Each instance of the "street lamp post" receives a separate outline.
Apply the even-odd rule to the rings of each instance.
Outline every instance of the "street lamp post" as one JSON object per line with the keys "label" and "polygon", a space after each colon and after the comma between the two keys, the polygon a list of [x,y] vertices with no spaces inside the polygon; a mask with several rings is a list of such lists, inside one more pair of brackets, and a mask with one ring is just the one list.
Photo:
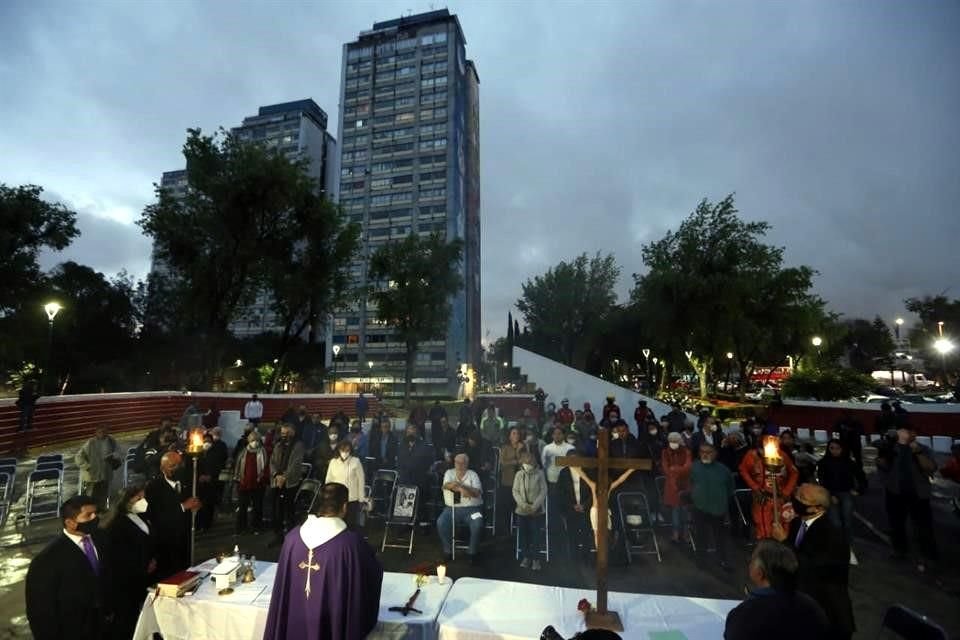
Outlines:
{"label": "street lamp post", "polygon": [[728,392],[730,391],[730,380],[732,361],[734,354],[731,352],[727,352],[726,355],[728,364],[727,369],[726,382],[726,386],[725,391]]}
{"label": "street lamp post", "polygon": [[941,368],[943,380],[946,385],[947,382],[947,376],[945,362],[946,354],[953,350],[954,344],[948,339],[940,336],[934,343],[934,349],[940,354],[941,360]]}
{"label": "street lamp post", "polygon": [[52,354],[53,323],[56,316],[63,307],[58,302],[50,302],[43,306],[48,318],[48,347],[46,361],[46,365],[42,373],[41,380],[41,394],[45,393],[45,387],[48,374],[48,370],[51,366]]}
{"label": "street lamp post", "polygon": [[373,361],[368,361],[368,392],[370,392],[373,387],[372,379],[372,375]]}
{"label": "street lamp post", "polygon": [[900,340],[900,332],[901,328],[904,323],[904,318],[898,317],[895,321],[895,336],[898,344]]}
{"label": "street lamp post", "polygon": [[333,365],[333,392],[336,393],[337,369],[337,362],[338,356],[341,350],[341,346],[338,344],[332,345]]}

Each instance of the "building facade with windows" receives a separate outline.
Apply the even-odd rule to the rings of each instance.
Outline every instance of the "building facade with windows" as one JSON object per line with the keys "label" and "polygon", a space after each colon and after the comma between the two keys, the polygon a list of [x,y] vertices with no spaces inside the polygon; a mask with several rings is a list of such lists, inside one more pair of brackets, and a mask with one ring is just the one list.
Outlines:
{"label": "building facade with windows", "polygon": [[[357,285],[366,286],[369,258],[382,244],[410,235],[439,233],[448,239],[464,239],[464,259],[460,267],[465,287],[452,301],[452,315],[445,337],[421,344],[416,360],[412,390],[418,395],[456,395],[466,372],[474,370],[480,359],[480,277],[479,80],[474,64],[466,58],[466,43],[458,18],[444,9],[373,24],[373,28],[344,46],[340,109],[340,203],[350,220],[362,225],[362,249],[350,271]],[[406,349],[391,329],[376,320],[376,309],[370,299],[362,297],[333,315],[332,343],[339,346],[337,366],[341,383],[391,394],[403,392]]]}

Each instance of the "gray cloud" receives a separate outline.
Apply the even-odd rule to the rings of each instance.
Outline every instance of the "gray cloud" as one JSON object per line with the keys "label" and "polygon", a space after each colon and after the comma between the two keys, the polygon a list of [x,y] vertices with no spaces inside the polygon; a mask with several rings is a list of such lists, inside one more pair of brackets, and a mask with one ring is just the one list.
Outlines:
{"label": "gray cloud", "polygon": [[[624,269],[618,292],[625,297],[632,272],[642,271],[639,248],[678,224],[704,195],[715,200],[734,190],[743,216],[772,222],[771,241],[786,247],[788,261],[818,268],[817,288],[835,310],[852,315],[900,315],[902,298],[951,287],[952,245],[960,234],[960,153],[960,72],[960,5],[943,0],[908,3],[883,1],[846,3],[690,2],[639,3],[453,2],[481,77],[481,125],[484,330],[500,336],[522,280],[580,252],[613,251]],[[0,6],[0,86],[11,89],[0,104],[0,179],[9,183],[38,182],[104,217],[131,222],[152,196],[152,181],[181,163],[179,151],[187,126],[233,126],[260,105],[310,95],[336,120],[341,46],[375,21],[429,8],[401,1],[370,3],[45,3],[9,2]],[[149,261],[149,245],[127,244],[138,249],[109,260]],[[84,226],[103,222],[84,216]]]}

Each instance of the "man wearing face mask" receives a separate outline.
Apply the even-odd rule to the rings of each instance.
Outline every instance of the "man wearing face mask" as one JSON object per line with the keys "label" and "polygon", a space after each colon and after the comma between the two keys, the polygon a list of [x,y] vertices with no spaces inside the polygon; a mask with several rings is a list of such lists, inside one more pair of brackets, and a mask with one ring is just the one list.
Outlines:
{"label": "man wearing face mask", "polygon": [[718,424],[716,420],[707,416],[705,419],[700,420],[700,427],[692,436],[690,442],[691,451],[694,458],[698,457],[700,447],[705,443],[711,444],[716,449],[720,448],[722,441],[722,435]]}
{"label": "man wearing face mask", "polygon": [[148,505],[147,515],[155,531],[157,543],[156,550],[157,569],[155,578],[162,580],[190,567],[190,541],[191,513],[199,510],[202,505],[198,498],[190,496],[191,487],[184,482],[178,479],[183,464],[182,455],[172,450],[162,456],[160,466],[161,473],[146,486],[145,495]]}
{"label": "man wearing face mask", "polygon": [[303,475],[304,448],[302,443],[296,439],[294,427],[284,423],[281,427],[280,438],[274,447],[270,460],[271,484],[273,495],[273,525],[275,537],[270,546],[281,545],[286,531],[294,525],[294,500]]}
{"label": "man wearing face mask", "polygon": [[697,458],[693,465],[691,475],[694,527],[699,545],[697,550],[700,556],[710,548],[715,549],[718,562],[723,569],[729,571],[731,566],[727,563],[726,540],[723,530],[723,522],[735,489],[732,473],[723,465],[716,462],[716,450],[711,443],[702,443]]}
{"label": "man wearing face mask", "polygon": [[[420,487],[420,496],[428,495],[430,467],[433,461],[434,453],[432,449],[418,437],[417,428],[413,425],[407,425],[405,430],[403,439],[399,446],[397,457],[398,482],[402,484],[412,484]],[[426,501],[420,500],[417,504],[421,505]]]}
{"label": "man wearing face mask", "polygon": [[342,484],[348,488],[348,498],[347,513],[345,519],[348,528],[354,531],[359,531],[362,526],[362,514],[365,497],[364,493],[365,477],[363,466],[359,458],[353,455],[354,450],[350,440],[346,440],[338,444],[336,457],[330,461],[325,480],[327,484],[333,483]]}
{"label": "man wearing face mask", "polygon": [[[879,470],[885,472],[885,503],[890,526],[895,559],[902,560],[906,558],[908,547],[908,540],[906,522],[908,517],[912,520],[916,531],[918,549],[929,561],[936,561],[938,554],[936,542],[933,532],[933,522],[930,501],[931,493],[930,476],[937,471],[936,463],[929,449],[916,441],[915,432],[908,426],[902,426],[896,430],[893,438],[879,447],[876,463]],[[920,560],[917,566],[922,572],[926,567],[925,560]]]}
{"label": "man wearing face mask", "polygon": [[37,640],[61,640],[65,638],[81,638],[95,640],[105,640],[109,637],[107,620],[113,615],[108,591],[110,583],[109,558],[106,554],[107,547],[101,537],[96,504],[89,496],[76,496],[64,502],[61,509],[63,531],[32,560],[27,572],[25,588],[26,614],[33,637]]}
{"label": "man wearing face mask", "polygon": [[223,493],[223,484],[220,479],[220,474],[226,466],[228,455],[226,444],[221,440],[222,430],[218,427],[214,427],[204,438],[204,450],[199,460],[198,474],[198,496],[204,504],[197,516],[197,529],[202,532],[207,530],[213,523],[216,508],[219,504]]}
{"label": "man wearing face mask", "polygon": [[238,536],[246,532],[248,523],[248,510],[252,509],[253,513],[252,525],[255,534],[259,534],[262,525],[263,503],[264,493],[269,483],[270,471],[267,455],[260,441],[259,433],[253,429],[247,436],[247,444],[235,457],[234,479],[237,484],[238,505],[235,532]]}
{"label": "man wearing face mask", "polygon": [[798,562],[798,590],[810,596],[823,608],[830,624],[830,633],[824,637],[834,640],[849,640],[856,628],[848,589],[850,549],[843,531],[834,525],[825,515],[831,504],[830,494],[825,488],[814,484],[801,484],[794,499],[794,510],[798,516],[792,521],[784,541],[794,549]]}

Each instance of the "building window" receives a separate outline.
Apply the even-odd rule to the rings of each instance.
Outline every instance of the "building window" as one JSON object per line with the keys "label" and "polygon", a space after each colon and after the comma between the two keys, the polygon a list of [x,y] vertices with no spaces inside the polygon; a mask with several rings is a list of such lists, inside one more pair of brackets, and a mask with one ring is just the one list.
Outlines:
{"label": "building window", "polygon": [[400,40],[396,43],[396,47],[398,51],[402,51],[412,49],[416,47],[417,43],[416,38],[409,38]]}
{"label": "building window", "polygon": [[440,198],[445,197],[445,188],[433,188],[431,189],[420,189],[420,198],[425,199]]}
{"label": "building window", "polygon": [[432,140],[420,140],[420,150],[428,150],[445,148],[447,142],[446,138],[439,138]]}
{"label": "building window", "polygon": [[368,237],[372,238],[383,237],[389,235],[390,230],[386,227],[381,228],[373,228],[368,231]]}

